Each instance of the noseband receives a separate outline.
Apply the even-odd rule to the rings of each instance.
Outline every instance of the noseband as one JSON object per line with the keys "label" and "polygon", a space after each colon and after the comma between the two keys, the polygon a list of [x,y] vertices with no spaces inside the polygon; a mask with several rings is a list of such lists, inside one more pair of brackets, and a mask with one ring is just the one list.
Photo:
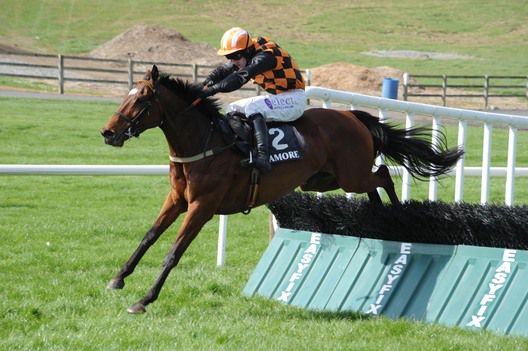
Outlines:
{"label": "noseband", "polygon": [[141,132],[138,125],[142,122],[145,117],[149,115],[149,111],[151,106],[151,102],[149,101],[144,104],[141,110],[135,118],[131,118],[120,112],[116,112],[119,118],[123,120],[128,124],[128,128],[121,132],[129,138],[134,137],[138,137]]}

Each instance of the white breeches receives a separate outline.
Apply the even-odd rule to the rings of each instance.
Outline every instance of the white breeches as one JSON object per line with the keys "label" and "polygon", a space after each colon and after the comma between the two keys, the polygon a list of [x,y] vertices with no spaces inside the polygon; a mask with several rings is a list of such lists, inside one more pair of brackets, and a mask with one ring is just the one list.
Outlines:
{"label": "white breeches", "polygon": [[271,95],[271,94],[242,99],[229,104],[227,108],[227,112],[237,112],[245,114],[248,117],[256,113],[260,113],[265,117],[266,121],[287,122],[293,121],[300,117],[305,111],[307,103],[305,92],[303,89],[299,89],[286,92],[276,95]]}

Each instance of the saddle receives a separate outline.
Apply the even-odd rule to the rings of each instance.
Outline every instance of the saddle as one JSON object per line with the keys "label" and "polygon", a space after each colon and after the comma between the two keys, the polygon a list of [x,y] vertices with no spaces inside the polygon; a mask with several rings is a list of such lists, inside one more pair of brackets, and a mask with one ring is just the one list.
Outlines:
{"label": "saddle", "polygon": [[[286,161],[302,159],[302,153],[300,147],[301,136],[294,126],[290,123],[286,122],[272,122],[267,124],[270,136],[269,147],[270,163],[277,163]],[[218,118],[218,126],[224,139],[227,144],[233,144],[236,150],[245,158],[249,157],[250,152],[254,151],[255,145],[252,123],[247,118],[244,114],[236,112],[226,114],[223,118]]]}
{"label": "saddle", "polygon": [[245,157],[248,157],[251,150],[254,144],[252,129],[252,125],[245,115],[237,112],[233,113],[229,113],[222,118],[218,118],[218,125],[225,142],[228,144],[233,144],[236,150]]}

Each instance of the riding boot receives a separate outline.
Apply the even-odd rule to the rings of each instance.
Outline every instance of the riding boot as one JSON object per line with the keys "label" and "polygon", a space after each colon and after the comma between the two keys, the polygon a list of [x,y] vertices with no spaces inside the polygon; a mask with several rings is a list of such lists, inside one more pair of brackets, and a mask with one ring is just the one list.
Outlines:
{"label": "riding boot", "polygon": [[256,142],[256,146],[257,150],[256,157],[242,160],[241,162],[243,166],[256,167],[261,171],[265,173],[271,171],[271,166],[269,160],[269,136],[267,127],[265,119],[262,114],[256,113],[247,118],[252,122],[253,126],[254,134]]}

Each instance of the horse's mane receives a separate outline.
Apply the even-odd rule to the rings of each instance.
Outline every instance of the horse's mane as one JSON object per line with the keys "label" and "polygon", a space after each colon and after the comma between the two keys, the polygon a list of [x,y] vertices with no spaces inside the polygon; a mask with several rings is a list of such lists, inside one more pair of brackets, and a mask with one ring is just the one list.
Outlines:
{"label": "horse's mane", "polygon": [[[179,96],[185,99],[189,104],[189,105],[197,99],[202,89],[202,85],[190,83],[179,78],[173,78],[167,74],[162,74],[159,79],[159,83]],[[220,104],[217,99],[211,98],[206,98],[199,103],[196,107],[201,112],[210,116],[221,116],[220,109]]]}

